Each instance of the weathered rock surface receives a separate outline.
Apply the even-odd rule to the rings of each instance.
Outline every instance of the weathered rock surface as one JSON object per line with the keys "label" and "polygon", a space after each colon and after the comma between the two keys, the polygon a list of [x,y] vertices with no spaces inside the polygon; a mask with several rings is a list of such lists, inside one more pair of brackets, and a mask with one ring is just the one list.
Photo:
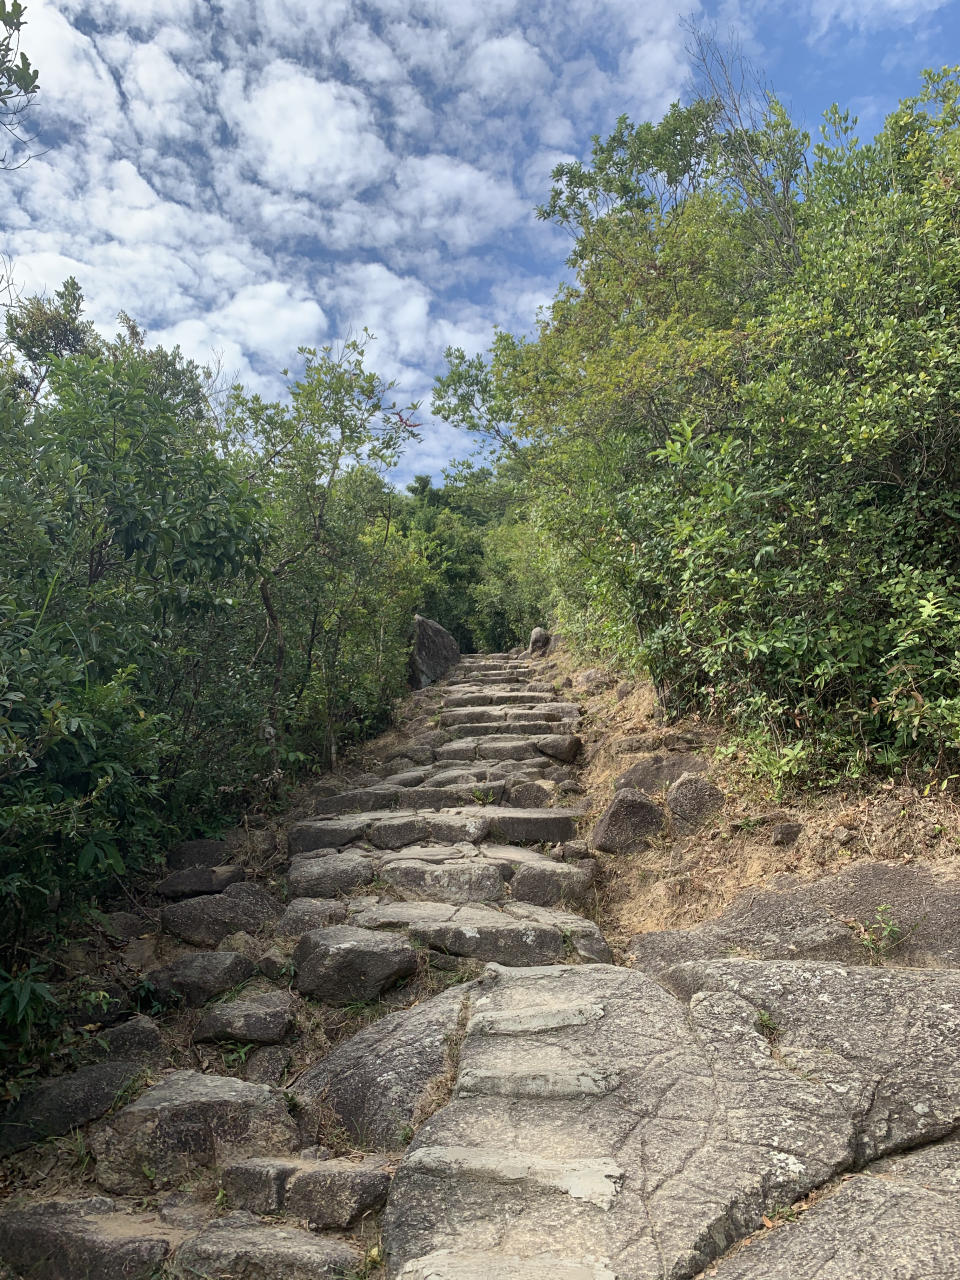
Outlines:
{"label": "weathered rock surface", "polygon": [[[834,875],[803,884],[789,876],[778,877],[769,890],[744,892],[720,917],[692,929],[656,931],[635,936],[629,949],[637,968],[659,975],[682,961],[720,957],[736,952],[763,959],[829,959],[855,965],[882,960],[886,964],[960,968],[960,881],[938,879],[930,869],[914,864],[865,861]],[[864,928],[876,924],[879,907],[889,906],[889,917],[900,930],[900,937],[885,945],[881,955],[864,942]]]}
{"label": "weathered rock surface", "polygon": [[439,679],[454,667],[460,660],[459,646],[453,636],[438,623],[415,614],[413,643],[409,661],[410,684],[413,689],[424,688]]}
{"label": "weathered rock surface", "polygon": [[538,751],[547,756],[565,763],[573,763],[582,748],[582,740],[575,734],[547,734],[536,738],[535,745]]}
{"label": "weathered rock surface", "polygon": [[348,1159],[315,1159],[300,1157],[281,1159],[260,1158],[240,1162],[224,1169],[221,1182],[231,1205],[260,1214],[284,1214],[310,1224],[312,1230],[347,1228],[362,1215],[381,1208],[386,1199],[392,1175],[392,1165],[384,1156],[369,1155]]}
{"label": "weathered rock surface", "polygon": [[449,954],[481,960],[496,960],[505,965],[518,966],[558,963],[577,955],[586,960],[610,960],[610,951],[598,928],[593,922],[573,914],[524,902],[506,902],[501,909],[477,903],[459,905],[439,902],[417,901],[358,905],[350,919],[363,929],[405,929],[413,941]]}
{"label": "weathered rock surface", "polygon": [[0,1263],[7,1262],[24,1278],[48,1280],[150,1280],[182,1239],[182,1233],[161,1224],[154,1215],[122,1213],[122,1207],[106,1197],[89,1197],[83,1200],[56,1200],[0,1212]]}
{"label": "weathered rock surface", "polygon": [[925,1280],[960,1276],[960,1142],[949,1142],[878,1162],[861,1175],[845,1181],[803,1214],[799,1220],[756,1238],[752,1247],[721,1263],[715,1273],[719,1280],[896,1280]]}
{"label": "weathered rock surface", "polygon": [[159,1026],[151,1017],[139,1015],[100,1032],[84,1047],[84,1057],[94,1061],[103,1062],[110,1059],[124,1059],[143,1064],[152,1061],[161,1050],[162,1040]]}
{"label": "weathered rock surface", "polygon": [[299,937],[309,930],[343,922],[346,917],[346,905],[342,900],[334,899],[327,900],[312,897],[308,898],[296,898],[290,902],[275,926],[273,932],[278,937]]}
{"label": "weathered rock surface", "polygon": [[211,1005],[205,1010],[193,1037],[195,1042],[214,1041],[233,1041],[245,1044],[278,1044],[290,1033],[294,1024],[296,1000],[289,992],[276,991],[251,994]]}
{"label": "weathered rock surface", "polygon": [[286,1045],[264,1045],[252,1051],[244,1064],[243,1078],[249,1082],[278,1086],[282,1085],[293,1060],[290,1047]]}
{"label": "weathered rock surface", "polygon": [[695,773],[684,773],[668,789],[666,799],[667,806],[680,830],[695,830],[722,808],[724,799],[722,791],[707,779]]}
{"label": "weathered rock surface", "polygon": [[[545,1252],[576,1274],[650,1280],[693,1275],[775,1211],[856,1165],[950,1134],[960,1115],[960,1059],[954,1042],[960,1022],[960,973],[891,973],[823,964],[785,964],[730,960],[682,966],[671,975],[679,999],[642,974],[606,966],[494,971],[475,995],[460,1055],[453,1101],[422,1125],[392,1185],[384,1226],[392,1276],[473,1274],[436,1259],[484,1259],[488,1275],[535,1275]],[[820,1270],[745,1271],[742,1276],[818,1277]],[[835,1270],[837,1280],[887,1272]]]}
{"label": "weathered rock surface", "polygon": [[337,1239],[320,1237],[309,1231],[286,1226],[263,1226],[251,1215],[242,1212],[228,1215],[212,1223],[178,1250],[172,1269],[172,1280],[195,1280],[199,1277],[235,1280],[322,1280],[325,1276],[341,1280],[352,1271],[355,1275],[362,1260],[359,1249],[353,1244]]}
{"label": "weathered rock surface", "polygon": [[173,872],[155,885],[155,890],[160,896],[172,900],[179,900],[201,895],[220,893],[229,886],[244,879],[243,871],[237,866],[225,865],[223,866],[203,866],[187,867]]}
{"label": "weathered rock surface", "polygon": [[347,893],[370,883],[375,877],[374,867],[369,858],[355,852],[340,852],[321,858],[313,857],[293,860],[288,875],[290,892],[300,898],[314,897],[322,899],[330,899],[341,893]]}
{"label": "weathered rock surface", "polygon": [[268,1086],[190,1071],[177,1071],[149,1089],[98,1128],[90,1145],[97,1159],[96,1174],[100,1186],[117,1194],[144,1194],[156,1188],[175,1186],[192,1173],[221,1164],[238,1155],[291,1152],[297,1144],[297,1127],[287,1109],[283,1096]]}
{"label": "weathered rock surface", "polygon": [[591,839],[592,846],[599,851],[620,854],[630,854],[644,849],[650,837],[658,834],[663,827],[664,817],[661,808],[641,791],[631,788],[625,788],[616,792],[613,799],[594,827]]}
{"label": "weathered rock surface", "polygon": [[627,787],[650,793],[657,792],[675,782],[685,773],[696,774],[705,771],[709,763],[705,757],[693,752],[658,752],[649,755],[638,761],[617,778],[614,785],[617,790]]}
{"label": "weathered rock surface", "polygon": [[372,999],[389,986],[414,973],[417,966],[417,952],[403,936],[393,933],[375,932],[365,928],[341,925],[311,931],[302,937],[294,952],[295,984],[297,990],[331,1004],[339,1004]]}
{"label": "weathered rock surface", "polygon": [[188,899],[166,906],[161,913],[161,926],[170,933],[193,945],[214,947],[227,935],[240,931],[255,934],[280,914],[278,903],[263,889],[250,881],[231,885],[221,893]]}
{"label": "weathered rock surface", "polygon": [[449,1066],[448,1057],[462,1018],[476,989],[475,982],[452,988],[405,1011],[388,1015],[339,1045],[294,1084],[292,1091],[301,1106],[298,1116],[304,1143],[321,1141],[331,1116],[351,1138],[368,1147],[396,1148],[404,1143],[406,1130],[419,1120],[435,1081],[444,1076]]}
{"label": "weathered rock surface", "polygon": [[164,969],[151,972],[148,977],[160,993],[173,992],[182,996],[188,1005],[198,1006],[251,978],[255,972],[255,965],[249,957],[234,952],[218,951],[190,955],[178,959]]}
{"label": "weathered rock surface", "polygon": [[48,1079],[29,1091],[0,1118],[0,1154],[6,1154],[55,1135],[60,1135],[81,1127],[105,1114],[121,1094],[142,1073],[143,1065],[139,1060],[117,1060],[88,1065],[64,1075]]}

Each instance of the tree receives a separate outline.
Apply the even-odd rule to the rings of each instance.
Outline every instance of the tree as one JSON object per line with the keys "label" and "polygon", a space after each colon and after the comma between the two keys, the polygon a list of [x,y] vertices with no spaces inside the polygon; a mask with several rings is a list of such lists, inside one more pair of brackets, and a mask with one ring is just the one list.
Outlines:
{"label": "tree", "polygon": [[[18,148],[26,142],[21,132],[23,117],[38,90],[38,74],[20,48],[20,37],[24,22],[25,9],[19,0],[0,0],[0,125]],[[4,151],[0,156],[0,168],[19,167],[24,161],[14,162],[8,158],[8,152]]]}

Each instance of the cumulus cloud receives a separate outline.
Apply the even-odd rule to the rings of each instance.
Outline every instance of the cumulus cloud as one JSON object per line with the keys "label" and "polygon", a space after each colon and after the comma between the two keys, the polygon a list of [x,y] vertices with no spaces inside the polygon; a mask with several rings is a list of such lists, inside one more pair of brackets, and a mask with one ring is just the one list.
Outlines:
{"label": "cumulus cloud", "polygon": [[346,195],[365,189],[388,172],[392,157],[377,132],[369,99],[355,87],[328,79],[320,79],[296,65],[280,59],[269,63],[251,86],[242,87],[243,74],[238,68],[225,77],[220,103],[224,117],[236,133],[247,168],[261,176],[275,189],[307,193],[328,204]]}
{"label": "cumulus cloud", "polygon": [[[847,30],[849,40],[882,28],[912,39],[928,19],[946,12],[947,0],[782,0],[514,0],[365,0],[66,0],[29,0],[23,46],[41,71],[41,96],[30,117],[39,135],[35,159],[0,183],[2,250],[14,258],[16,279],[25,291],[51,291],[69,274],[79,278],[93,320],[108,333],[122,307],[147,326],[152,340],[178,344],[199,361],[218,360],[263,394],[282,395],[281,368],[295,364],[296,347],[337,341],[368,326],[377,336],[369,361],[397,384],[402,399],[426,401],[447,344],[482,351],[495,324],[528,332],[564,274],[568,240],[533,219],[532,206],[546,197],[554,164],[588,155],[591,135],[608,131],[620,113],[652,119],[680,94],[688,71],[681,20],[688,15],[734,24],[749,43],[771,15],[800,23],[803,33]],[[425,437],[408,468],[435,471],[466,442],[423,412]]]}

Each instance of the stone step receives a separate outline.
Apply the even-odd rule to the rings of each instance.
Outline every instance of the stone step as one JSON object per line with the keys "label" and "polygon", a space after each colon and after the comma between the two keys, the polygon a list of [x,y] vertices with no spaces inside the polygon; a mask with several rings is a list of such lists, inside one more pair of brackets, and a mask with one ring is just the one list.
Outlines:
{"label": "stone step", "polygon": [[374,999],[402,979],[411,977],[417,970],[417,952],[402,933],[357,927],[353,923],[313,929],[301,937],[293,953],[294,985],[298,991],[328,1004],[339,1005]]}
{"label": "stone step", "polygon": [[379,865],[378,876],[405,897],[454,903],[516,901],[548,906],[577,903],[584,899],[593,885],[596,864],[590,859],[577,864],[560,862],[529,849],[505,845],[479,845],[409,847],[385,856]]}
{"label": "stone step", "polygon": [[[580,903],[593,885],[596,866],[592,858],[563,863],[529,848],[495,843],[480,845],[464,842],[456,844],[414,845],[395,850],[348,849],[341,853],[323,852],[295,857],[288,872],[288,885],[292,900],[276,929],[278,936],[298,936],[315,928],[344,921],[346,908],[335,914],[335,894],[362,891],[376,880],[391,886],[404,899],[414,898],[453,903],[498,903],[509,899],[545,906]],[[323,904],[313,913],[307,905],[311,900]]]}
{"label": "stone step", "polygon": [[359,1275],[363,1259],[361,1249],[347,1240],[315,1234],[311,1231],[284,1225],[260,1223],[248,1213],[238,1212],[218,1219],[183,1244],[175,1253],[171,1280],[204,1280],[208,1277],[265,1280],[339,1280],[348,1275]]}
{"label": "stone step", "polygon": [[385,815],[381,812],[367,812],[338,817],[319,817],[295,823],[288,832],[288,845],[292,857],[322,849],[343,849],[365,839],[379,849],[397,849],[430,841],[453,844],[463,841],[476,844],[490,838],[514,844],[555,844],[575,838],[578,820],[584,815],[581,810],[570,808],[526,809],[477,804],[470,808],[442,809],[431,811],[401,810]]}
{"label": "stone step", "polygon": [[478,671],[472,674],[466,673],[451,678],[444,682],[444,687],[458,688],[468,685],[476,685],[480,686],[493,685],[522,686],[532,677],[532,673],[503,671]]}
{"label": "stone step", "polygon": [[221,1185],[231,1206],[262,1215],[283,1215],[309,1223],[311,1230],[346,1229],[364,1215],[381,1209],[386,1201],[394,1165],[390,1157],[379,1155],[322,1159],[302,1155],[289,1158],[270,1157],[249,1159],[227,1166],[221,1174]]}
{"label": "stone step", "polygon": [[357,1273],[363,1257],[357,1245],[344,1239],[317,1236],[314,1232],[284,1225],[266,1225],[244,1211],[203,1223],[209,1212],[199,1203],[183,1216],[134,1208],[121,1201],[99,1196],[73,1200],[59,1199],[0,1212],[0,1264],[6,1263],[28,1280],[149,1280],[162,1276],[174,1280],[195,1280],[199,1277],[243,1276],[256,1280],[319,1280]]}
{"label": "stone step", "polygon": [[101,1187],[114,1194],[147,1195],[159,1189],[177,1187],[203,1167],[214,1167],[239,1154],[262,1154],[293,1151],[298,1145],[298,1129],[286,1106],[283,1094],[269,1086],[222,1076],[183,1070],[174,1072],[103,1122],[93,1136],[89,1147],[96,1157],[96,1178]]}
{"label": "stone step", "polygon": [[605,963],[611,959],[610,950],[595,924],[571,913],[519,902],[508,902],[499,910],[489,905],[470,903],[462,906],[439,902],[393,902],[368,905],[361,902],[351,905],[351,921],[357,926],[368,929],[405,930],[413,941],[449,954],[502,964],[509,967],[558,964],[577,957],[585,961]]}
{"label": "stone step", "polygon": [[[480,1252],[486,1275],[517,1275],[546,1259],[585,1259],[621,1280],[652,1280],[726,1272],[743,1280],[802,1280],[809,1276],[901,1275],[907,1280],[954,1273],[960,1238],[955,1181],[960,1158],[941,1141],[954,1133],[960,1096],[960,1064],[952,1047],[960,1009],[960,973],[816,963],[728,959],[686,962],[669,970],[662,985],[644,973],[603,965],[489,970],[471,997],[452,1099],[425,1122],[394,1178],[383,1222],[383,1243],[396,1277],[443,1275],[447,1257],[453,1269]],[[795,1225],[770,1230],[778,1206],[791,1205],[821,1187],[827,1191]],[[839,1180],[853,1168],[874,1165],[878,1176]],[[752,1248],[722,1257],[753,1232]]]}
{"label": "stone step", "polygon": [[317,799],[314,804],[317,814],[344,814],[354,812],[370,812],[400,808],[441,809],[474,803],[500,802],[504,795],[504,782],[491,780],[480,787],[473,785],[433,786],[421,784],[410,787],[381,787],[352,790]]}
{"label": "stone step", "polygon": [[493,703],[485,705],[481,704],[450,710],[444,710],[440,716],[441,727],[454,728],[471,723],[522,723],[529,720],[552,721],[575,719],[579,717],[579,705],[571,702],[553,701],[540,703],[529,707],[518,707]]}
{"label": "stone step", "polygon": [[185,1238],[183,1232],[162,1222],[155,1213],[125,1213],[122,1204],[104,1196],[73,1200],[55,1200],[0,1212],[0,1262],[12,1266],[19,1275],[35,1280],[112,1280],[122,1277],[142,1278],[156,1275]]}
{"label": "stone step", "polygon": [[554,695],[550,693],[522,692],[505,692],[497,693],[484,689],[472,691],[457,691],[444,694],[442,706],[448,710],[464,707],[493,705],[514,706],[533,706],[555,701]]}
{"label": "stone step", "polygon": [[511,1149],[465,1146],[419,1146],[405,1160],[408,1169],[423,1172],[443,1180],[480,1181],[563,1193],[577,1200],[587,1201],[605,1209],[610,1208],[623,1182],[624,1172],[611,1157],[558,1159],[536,1153],[529,1154]]}
{"label": "stone step", "polygon": [[535,718],[502,720],[482,722],[466,721],[456,726],[450,731],[456,734],[450,741],[455,742],[470,738],[498,735],[514,736],[518,735],[541,736],[553,734],[575,734],[580,726],[580,716],[570,718],[544,719]]}
{"label": "stone step", "polygon": [[493,762],[481,761],[439,762],[433,765],[385,777],[382,785],[407,788],[423,785],[442,787],[459,785],[464,786],[490,781],[519,780],[529,780],[539,776],[554,764],[548,757],[538,756],[526,761],[509,761]]}
{"label": "stone step", "polygon": [[397,1280],[618,1280],[618,1273],[599,1263],[559,1258],[544,1250],[539,1259],[458,1249],[454,1251],[440,1250],[406,1263],[396,1275]]}

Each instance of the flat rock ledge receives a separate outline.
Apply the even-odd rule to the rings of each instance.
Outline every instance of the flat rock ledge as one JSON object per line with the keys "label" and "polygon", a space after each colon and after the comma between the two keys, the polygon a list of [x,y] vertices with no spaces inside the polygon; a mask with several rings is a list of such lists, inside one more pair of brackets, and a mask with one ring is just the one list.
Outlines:
{"label": "flat rock ledge", "polygon": [[[951,1134],[960,1120],[960,972],[908,973],[830,965],[728,960],[680,965],[667,976],[673,992],[640,973],[604,965],[515,970],[492,966],[472,998],[450,1103],[423,1123],[394,1179],[383,1224],[391,1277],[536,1276],[549,1261],[555,1275],[654,1280],[695,1275],[786,1206],[844,1174]],[[780,1262],[741,1275],[850,1280],[889,1274],[910,1277],[953,1274],[947,1270],[874,1271],[797,1269]],[[951,1260],[960,1246],[960,1227],[951,1213],[935,1256]]]}

